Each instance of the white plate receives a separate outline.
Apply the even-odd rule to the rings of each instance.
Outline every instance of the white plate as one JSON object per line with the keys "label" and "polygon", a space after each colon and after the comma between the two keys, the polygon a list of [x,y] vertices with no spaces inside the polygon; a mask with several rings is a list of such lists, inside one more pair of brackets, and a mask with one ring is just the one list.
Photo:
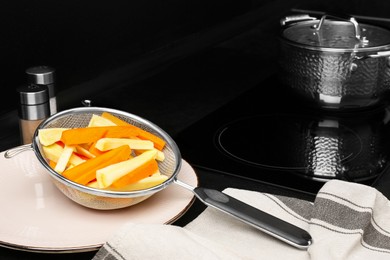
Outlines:
{"label": "white plate", "polygon": [[[0,246],[26,251],[41,252],[79,252],[95,250],[102,246],[114,232],[127,222],[166,224],[171,223],[187,211],[194,201],[194,194],[174,184],[171,185],[139,204],[124,209],[105,211],[90,209],[79,205],[64,196],[52,183],[49,176],[36,158],[33,151],[27,151],[8,159],[4,158],[4,152],[0,153]],[[179,179],[193,186],[197,186],[198,182],[196,174],[190,165],[183,160],[182,167],[178,175]]]}

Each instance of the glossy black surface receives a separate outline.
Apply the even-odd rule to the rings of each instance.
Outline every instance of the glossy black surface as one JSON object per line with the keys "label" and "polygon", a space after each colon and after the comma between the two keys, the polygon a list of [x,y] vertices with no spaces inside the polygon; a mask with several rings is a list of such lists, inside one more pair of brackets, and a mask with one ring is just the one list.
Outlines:
{"label": "glossy black surface", "polygon": [[315,194],[327,180],[338,179],[372,185],[382,174],[387,172],[390,155],[390,140],[389,113],[386,102],[374,107],[370,107],[363,110],[325,110],[300,98],[288,87],[280,83],[280,76],[275,74],[228,104],[207,116],[178,135],[177,142],[183,151],[183,155],[191,164],[229,174]]}

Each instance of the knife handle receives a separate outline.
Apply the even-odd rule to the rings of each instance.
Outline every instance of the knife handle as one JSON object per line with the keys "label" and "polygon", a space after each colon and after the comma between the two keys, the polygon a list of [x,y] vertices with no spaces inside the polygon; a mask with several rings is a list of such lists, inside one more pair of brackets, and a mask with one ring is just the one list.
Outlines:
{"label": "knife handle", "polygon": [[217,209],[234,217],[282,241],[299,249],[307,249],[312,243],[312,238],[308,232],[296,226],[258,209],[219,191],[212,189],[196,187],[193,191],[197,198],[207,205]]}

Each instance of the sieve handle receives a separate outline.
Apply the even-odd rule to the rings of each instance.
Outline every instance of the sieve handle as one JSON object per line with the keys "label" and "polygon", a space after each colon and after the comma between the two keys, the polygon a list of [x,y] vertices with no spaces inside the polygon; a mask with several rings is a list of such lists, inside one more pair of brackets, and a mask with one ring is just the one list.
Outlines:
{"label": "sieve handle", "polygon": [[18,146],[10,149],[5,152],[4,155],[5,158],[9,159],[15,156],[20,153],[31,150],[33,150],[32,145],[33,144],[26,144],[24,145]]}
{"label": "sieve handle", "polygon": [[234,217],[239,220],[252,226],[282,241],[299,249],[306,249],[312,244],[312,238],[308,232],[296,226],[258,209],[232,197],[227,195],[224,193],[216,190],[199,187],[195,187],[193,191],[197,198],[207,205],[217,209]]}

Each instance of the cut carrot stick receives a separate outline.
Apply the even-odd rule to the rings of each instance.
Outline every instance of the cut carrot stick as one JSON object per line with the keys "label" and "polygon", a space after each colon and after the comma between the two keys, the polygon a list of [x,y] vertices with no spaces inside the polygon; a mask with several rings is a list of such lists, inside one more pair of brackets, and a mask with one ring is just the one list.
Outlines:
{"label": "cut carrot stick", "polygon": [[95,157],[103,154],[105,152],[103,151],[102,151],[97,148],[96,147],[97,141],[93,142],[90,146],[88,150],[88,152],[94,155]]}
{"label": "cut carrot stick", "polygon": [[130,158],[131,149],[126,145],[114,149],[94,158],[90,159],[85,162],[64,171],[63,176],[70,180],[78,183],[84,185],[92,181],[96,178],[96,171],[109,165],[124,161]]}
{"label": "cut carrot stick", "polygon": [[56,165],[56,162],[55,162],[51,160],[50,159],[48,163],[51,168],[54,169]]}
{"label": "cut carrot stick", "polygon": [[75,128],[66,130],[62,133],[61,140],[64,144],[69,145],[75,145],[87,143],[91,143],[99,139],[105,135],[107,131],[108,130],[104,127],[90,127],[86,128]]}
{"label": "cut carrot stick", "polygon": [[86,185],[89,187],[93,188],[97,188],[98,189],[99,188],[98,184],[96,180],[94,180],[90,182]]}
{"label": "cut carrot stick", "polygon": [[128,185],[150,176],[157,172],[159,170],[158,165],[158,164],[155,160],[151,160],[140,166],[131,172],[112,183],[113,184],[109,187],[117,188],[121,188]]}
{"label": "cut carrot stick", "polygon": [[[127,126],[131,127],[138,132],[136,136],[140,138],[140,139],[149,140],[153,142],[156,149],[157,149],[161,151],[164,147],[166,143],[163,139],[151,133],[124,121],[108,112],[103,112],[101,116],[104,118],[111,120],[112,122],[119,126]],[[110,136],[105,136],[108,137]]]}
{"label": "cut carrot stick", "polygon": [[108,129],[107,133],[101,138],[136,138],[137,134],[138,136],[138,131],[135,129],[130,125],[128,126],[115,126],[107,127]]}
{"label": "cut carrot stick", "polygon": [[127,126],[107,126],[103,127],[97,127],[75,128],[69,129],[62,132],[61,140],[64,144],[69,145],[76,145],[88,143],[92,143],[104,137],[130,138],[137,135],[137,131]]}
{"label": "cut carrot stick", "polygon": [[168,179],[168,177],[157,172],[158,173],[156,173],[149,177],[147,177],[136,182],[130,184],[126,186],[119,188],[118,189],[111,186],[108,188],[112,190],[126,191],[130,191],[146,189],[153,187],[160,184]]}

